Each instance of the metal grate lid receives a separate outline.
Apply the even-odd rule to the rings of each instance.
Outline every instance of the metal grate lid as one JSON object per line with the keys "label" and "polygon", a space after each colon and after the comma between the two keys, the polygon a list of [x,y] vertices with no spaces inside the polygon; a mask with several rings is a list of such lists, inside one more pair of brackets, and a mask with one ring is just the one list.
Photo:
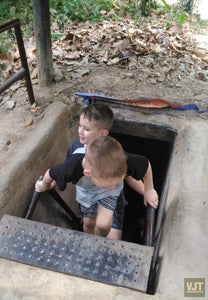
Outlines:
{"label": "metal grate lid", "polygon": [[31,265],[85,278],[110,284],[127,287],[145,292],[147,288],[151,260],[154,248],[126,242],[113,240],[85,233],[41,223],[12,216],[4,215],[0,223],[0,257]]}

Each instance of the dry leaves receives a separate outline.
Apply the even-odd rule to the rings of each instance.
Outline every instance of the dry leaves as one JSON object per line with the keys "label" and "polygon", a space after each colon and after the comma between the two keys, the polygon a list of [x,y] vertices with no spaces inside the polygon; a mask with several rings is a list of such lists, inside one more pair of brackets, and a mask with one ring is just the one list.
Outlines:
{"label": "dry leaves", "polygon": [[[158,69],[154,71],[154,76],[162,79],[169,76],[171,71],[177,69],[181,63],[179,59],[184,59],[184,62],[189,61],[188,65],[202,65],[202,68],[207,68],[208,60],[208,50],[199,48],[193,37],[193,33],[189,26],[185,24],[183,27],[178,27],[175,23],[167,29],[163,28],[164,20],[164,16],[156,15],[143,24],[137,23],[130,19],[125,19],[122,21],[105,21],[97,23],[88,23],[77,25],[69,25],[65,32],[59,40],[52,40],[52,44],[53,58],[56,66],[66,66],[69,72],[74,72],[73,78],[85,75],[85,71],[79,71],[80,62],[91,63],[103,63],[109,66],[115,65],[129,69],[141,67],[142,62],[147,67],[152,68],[154,64],[158,63]],[[18,49],[14,44],[13,51],[4,55],[0,55],[0,63],[4,66],[0,70],[0,81],[3,82],[18,70],[21,66]],[[33,84],[37,84],[38,69],[37,71],[36,52],[34,38],[24,40],[25,48]],[[14,89],[19,89],[19,84],[13,86],[9,92],[12,93]],[[52,29],[57,33],[58,28],[56,24],[52,24]],[[168,61],[167,66],[164,66],[164,60]],[[159,65],[161,61],[162,70]],[[141,59],[145,56],[145,61]]]}
{"label": "dry leaves", "polygon": [[153,23],[151,20],[142,25],[141,24],[137,24],[132,20],[126,19],[121,22],[119,21],[105,21],[94,24],[85,24],[82,28],[78,25],[68,29],[67,34],[59,40],[53,42],[53,53],[57,61],[67,65],[69,61],[76,60],[80,61],[85,57],[87,57],[89,62],[104,63],[108,65],[119,65],[128,67],[129,57],[134,57],[137,59],[143,55],[158,56],[166,56],[178,58],[178,54],[181,57],[196,55],[206,62],[206,59],[208,52],[204,50],[205,54],[202,58],[194,52],[196,45],[190,28],[176,26],[175,24],[167,30],[161,27],[161,22]]}

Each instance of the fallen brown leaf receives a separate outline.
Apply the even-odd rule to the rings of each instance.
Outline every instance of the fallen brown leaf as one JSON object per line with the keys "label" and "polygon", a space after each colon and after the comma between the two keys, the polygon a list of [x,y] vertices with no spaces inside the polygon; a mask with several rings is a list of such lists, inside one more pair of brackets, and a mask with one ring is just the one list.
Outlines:
{"label": "fallen brown leaf", "polygon": [[34,79],[38,77],[38,68],[36,68],[38,67],[34,68],[31,74],[31,79]]}
{"label": "fallen brown leaf", "polygon": [[31,118],[27,119],[24,123],[24,127],[28,127],[29,126],[33,123],[33,119]]}
{"label": "fallen brown leaf", "polygon": [[204,50],[198,48],[194,48],[196,49],[193,49],[192,53],[196,55],[196,56],[201,58],[205,58],[207,54],[206,53]]}

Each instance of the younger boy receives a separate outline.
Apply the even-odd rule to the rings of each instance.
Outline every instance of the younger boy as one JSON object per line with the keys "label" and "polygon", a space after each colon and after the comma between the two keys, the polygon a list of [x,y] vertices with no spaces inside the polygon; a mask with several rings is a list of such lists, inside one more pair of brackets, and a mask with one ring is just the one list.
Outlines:
{"label": "younger boy", "polygon": [[116,206],[117,200],[123,188],[123,180],[127,170],[126,157],[121,145],[113,138],[108,136],[104,137],[100,136],[93,139],[86,147],[86,153],[74,153],[67,158],[63,164],[53,167],[46,171],[42,181],[37,181],[35,186],[37,192],[43,192],[54,187],[57,183],[59,190],[64,190],[68,182],[71,182],[78,187],[76,199],[79,202],[81,211],[83,215],[83,226],[84,232],[90,233],[106,237],[111,228],[114,210]]}
{"label": "younger boy", "polygon": [[[96,103],[85,107],[82,111],[80,115],[80,121],[78,130],[80,142],[74,142],[69,149],[65,161],[73,153],[80,151],[84,152],[87,144],[97,136],[107,136],[109,132],[112,127],[114,118],[113,111],[107,105],[103,104]],[[142,156],[128,155],[128,172],[125,180],[129,186],[133,188],[135,191],[144,196],[144,203],[146,206],[148,202],[152,207],[157,208],[158,204],[158,196],[153,186],[152,172],[150,164],[146,158]],[[107,237],[115,239],[121,239],[122,233],[123,220],[124,210],[126,203],[124,196],[122,192],[117,202],[117,206],[114,212],[113,221],[112,227],[110,232]]]}

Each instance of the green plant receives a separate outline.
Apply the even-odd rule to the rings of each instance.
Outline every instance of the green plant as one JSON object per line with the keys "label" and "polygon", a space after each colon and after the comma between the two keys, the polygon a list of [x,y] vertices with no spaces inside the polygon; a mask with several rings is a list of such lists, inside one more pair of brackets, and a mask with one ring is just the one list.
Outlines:
{"label": "green plant", "polygon": [[[29,37],[31,36],[31,32],[33,28],[33,25],[32,18],[33,20],[31,1],[21,0],[22,1],[16,0],[5,0],[0,2],[0,23],[1,25],[8,22],[8,21],[13,20],[18,18],[20,21],[20,23],[22,31],[24,37]],[[0,34],[0,53],[4,53],[9,52],[7,51],[11,49],[11,45],[15,42],[16,42],[15,34],[13,29],[10,29]]]}
{"label": "green plant", "polygon": [[176,18],[178,21],[178,25],[181,26],[185,23],[186,18],[184,12],[182,11],[178,11],[176,14]]}
{"label": "green plant", "polygon": [[168,3],[164,0],[161,0],[165,8],[165,9],[170,10],[170,8],[171,8],[169,4],[166,4]]}
{"label": "green plant", "polygon": [[[141,17],[141,6],[140,1],[121,0],[117,2],[112,0],[87,0],[85,1],[81,0],[50,0],[50,6],[51,18],[52,22],[56,20],[60,28],[64,29],[66,23],[72,22],[76,22],[74,23],[89,21],[93,22],[112,18],[121,21],[123,17],[128,16],[137,20]],[[152,9],[156,7],[156,1],[149,0],[147,5],[148,9]]]}
{"label": "green plant", "polygon": [[33,24],[32,19],[33,21],[32,6],[31,1],[24,0],[18,1],[20,0],[12,0],[14,1],[9,0],[5,0],[0,2],[0,24],[3,24],[9,21],[14,19],[19,18],[22,30],[24,32],[24,36],[30,37],[29,36],[31,35],[31,31],[33,27]]}
{"label": "green plant", "polygon": [[177,25],[179,26],[181,26],[185,23],[186,19],[186,14],[182,8],[177,5],[171,5],[167,4],[165,0],[162,0],[162,1],[164,5],[164,9],[166,12],[168,11],[169,13],[166,13],[166,15],[165,26],[168,27],[172,26],[174,21],[177,20]]}
{"label": "green plant", "polygon": [[79,0],[69,0],[71,1],[65,0],[61,1],[55,0],[50,0],[50,7],[51,17],[52,21],[56,20],[57,21],[60,28],[64,28],[65,23],[70,21],[78,23],[78,22],[93,21],[98,21],[104,18],[102,11],[110,12],[109,11],[114,8],[113,3],[111,0],[89,0],[85,1]]}
{"label": "green plant", "polygon": [[12,35],[5,33],[1,33],[0,36],[0,54],[2,54],[7,53],[11,46],[12,40],[10,37]]}
{"label": "green plant", "polygon": [[194,5],[194,0],[185,0],[185,1],[183,5],[183,10],[190,14],[192,13],[193,3]]}

